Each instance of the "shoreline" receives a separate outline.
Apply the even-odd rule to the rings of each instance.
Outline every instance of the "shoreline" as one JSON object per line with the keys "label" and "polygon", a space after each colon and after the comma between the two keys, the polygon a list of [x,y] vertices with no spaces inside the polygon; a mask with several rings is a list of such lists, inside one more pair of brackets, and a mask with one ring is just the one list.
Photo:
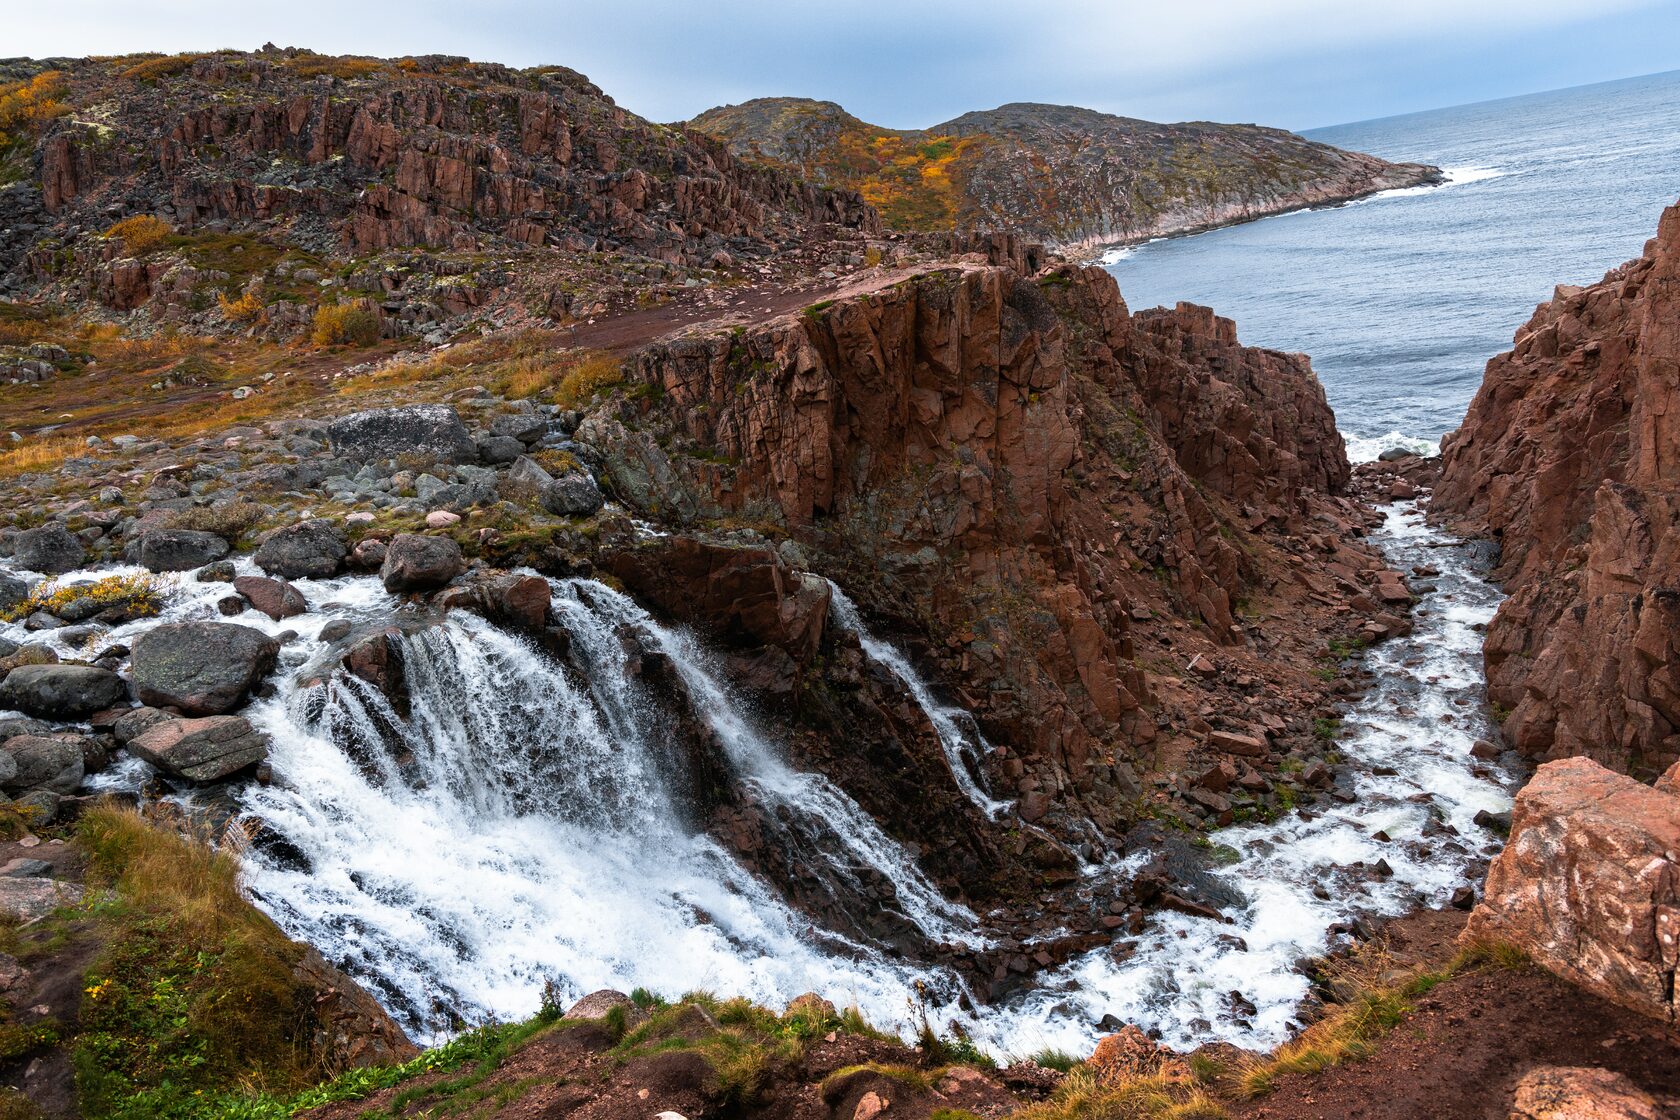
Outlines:
{"label": "shoreline", "polygon": [[1131,248],[1157,241],[1185,238],[1272,218],[1323,208],[1336,208],[1394,191],[1429,187],[1438,188],[1454,185],[1446,169],[1429,165],[1417,165],[1423,172],[1407,180],[1346,194],[1335,194],[1230,218],[1161,230],[1142,231],[1117,238],[1088,238],[1057,245],[1055,251],[1085,264],[1095,264],[1108,267],[1101,257],[1112,250]]}

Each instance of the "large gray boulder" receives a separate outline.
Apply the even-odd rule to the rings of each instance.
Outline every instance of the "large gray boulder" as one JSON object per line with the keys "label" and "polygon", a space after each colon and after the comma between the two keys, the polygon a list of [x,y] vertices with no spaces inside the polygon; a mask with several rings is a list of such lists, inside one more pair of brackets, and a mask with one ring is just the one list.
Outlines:
{"label": "large gray boulder", "polygon": [[254,555],[255,562],[268,574],[282,579],[329,578],[340,572],[349,553],[348,541],[337,525],[324,519],[312,519],[274,530],[265,537]]}
{"label": "large gray boulder", "polygon": [[599,510],[604,503],[604,497],[593,478],[583,469],[570,470],[556,478],[530,457],[521,457],[510,468],[502,482],[502,492],[515,500],[536,504],[548,512],[561,516],[587,516]]}
{"label": "large gray boulder", "polygon": [[60,574],[80,568],[86,560],[86,548],[63,524],[55,522],[18,533],[13,542],[13,562],[18,568],[50,574]]}
{"label": "large gray boulder", "polygon": [[394,592],[424,591],[443,587],[464,569],[463,555],[457,542],[448,537],[413,534],[398,534],[388,543],[380,577],[387,590]]}
{"label": "large gray boulder", "polygon": [[58,794],[70,794],[79,787],[85,774],[84,753],[79,742],[66,738],[38,736],[20,736],[6,740],[3,749],[15,765],[16,773],[2,783],[7,792],[14,793],[38,789],[45,789]]}
{"label": "large gray boulder", "polygon": [[437,404],[418,404],[394,408],[369,410],[351,414],[334,421],[328,427],[328,437],[335,455],[364,462],[381,461],[411,455],[441,463],[471,463],[477,460],[477,447],[454,408]]}
{"label": "large gray boulder", "polygon": [[145,704],[158,707],[173,706],[190,715],[216,715],[240,706],[251,689],[273,669],[278,653],[279,643],[256,629],[238,624],[214,622],[185,622],[157,626],[140,635],[132,644],[131,669],[136,696]]}
{"label": "large gray boulder", "polygon": [[136,756],[169,774],[195,782],[212,782],[224,779],[263,760],[268,754],[268,742],[247,720],[237,716],[221,715],[197,719],[168,720],[155,724],[127,743],[128,750]]}
{"label": "large gray boulder", "polygon": [[25,664],[11,670],[0,683],[0,709],[14,709],[39,718],[64,721],[76,720],[116,705],[126,699],[127,689],[121,678],[108,670],[94,666],[61,664]]}
{"label": "large gray boulder", "polygon": [[181,529],[164,529],[147,532],[130,541],[125,548],[125,558],[154,572],[174,572],[194,570],[226,557],[230,550],[228,542],[214,533]]}

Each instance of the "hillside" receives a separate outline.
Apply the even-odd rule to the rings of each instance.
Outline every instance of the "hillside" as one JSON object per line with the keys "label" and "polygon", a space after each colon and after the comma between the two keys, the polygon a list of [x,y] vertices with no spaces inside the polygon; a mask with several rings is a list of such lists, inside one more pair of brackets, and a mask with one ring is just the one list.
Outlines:
{"label": "hillside", "polygon": [[776,170],[745,166],[713,139],[649,122],[623,110],[583,76],[559,66],[520,70],[441,55],[382,60],[267,47],[261,51],[0,62],[0,297],[135,311],[194,330],[256,325],[269,338],[290,338],[307,329],[318,305],[361,301],[385,336],[448,335],[447,320],[475,314],[570,321],[627,305],[645,307],[697,290],[774,275],[804,275],[863,255],[857,240],[878,229],[878,218],[853,192],[812,187]]}
{"label": "hillside", "polygon": [[1437,168],[1394,163],[1312,142],[1280,129],[1209,123],[1160,124],[1072,107],[1019,103],[967,114],[923,130],[891,130],[861,121],[836,104],[796,98],[766,98],[709,110],[688,122],[693,129],[722,138],[740,157],[790,168],[812,183],[857,189],[895,229],[1001,228],[1014,230],[1072,252],[1237,222],[1308,206],[1351,199],[1386,189],[1439,181]]}

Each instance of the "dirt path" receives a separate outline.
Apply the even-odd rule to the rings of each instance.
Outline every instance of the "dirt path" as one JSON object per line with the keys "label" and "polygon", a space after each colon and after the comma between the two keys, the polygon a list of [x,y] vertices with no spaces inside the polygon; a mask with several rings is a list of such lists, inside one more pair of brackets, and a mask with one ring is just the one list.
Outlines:
{"label": "dirt path", "polygon": [[[1603,1067],[1624,1074],[1680,1115],[1680,1037],[1668,1033],[1660,1023],[1607,1003],[1536,968],[1479,970],[1444,983],[1416,1001],[1416,1011],[1384,1038],[1374,1056],[1317,1074],[1281,1077],[1271,1095],[1230,1109],[1235,1120],[1506,1120],[1516,1082],[1531,1068],[1544,1065]],[[1390,927],[1402,951],[1437,960],[1447,957],[1464,915],[1450,912],[1418,916]]]}

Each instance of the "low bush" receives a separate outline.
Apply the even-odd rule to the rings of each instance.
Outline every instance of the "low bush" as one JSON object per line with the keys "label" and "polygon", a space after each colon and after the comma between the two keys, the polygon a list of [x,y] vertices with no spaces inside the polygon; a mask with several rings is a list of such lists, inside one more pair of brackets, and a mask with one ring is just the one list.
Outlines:
{"label": "low bush", "polygon": [[136,215],[118,221],[105,231],[105,238],[121,241],[125,253],[133,258],[143,256],[162,246],[171,235],[172,230],[168,223],[152,215]]}
{"label": "low bush", "polygon": [[147,58],[127,67],[119,73],[119,77],[141,81],[154,81],[179,75],[187,70],[197,61],[209,56],[205,53],[182,53]]}
{"label": "low bush", "polygon": [[321,347],[338,345],[369,346],[379,342],[381,331],[380,315],[374,309],[354,303],[324,304],[317,308],[313,321],[312,342]]}
{"label": "low bush", "polygon": [[40,611],[55,615],[72,603],[90,601],[102,608],[121,608],[132,617],[153,617],[161,611],[167,591],[166,584],[154,576],[143,574],[103,577],[90,582],[67,583],[56,581],[46,581],[39,585],[21,602],[0,614],[0,620],[15,621]]}

